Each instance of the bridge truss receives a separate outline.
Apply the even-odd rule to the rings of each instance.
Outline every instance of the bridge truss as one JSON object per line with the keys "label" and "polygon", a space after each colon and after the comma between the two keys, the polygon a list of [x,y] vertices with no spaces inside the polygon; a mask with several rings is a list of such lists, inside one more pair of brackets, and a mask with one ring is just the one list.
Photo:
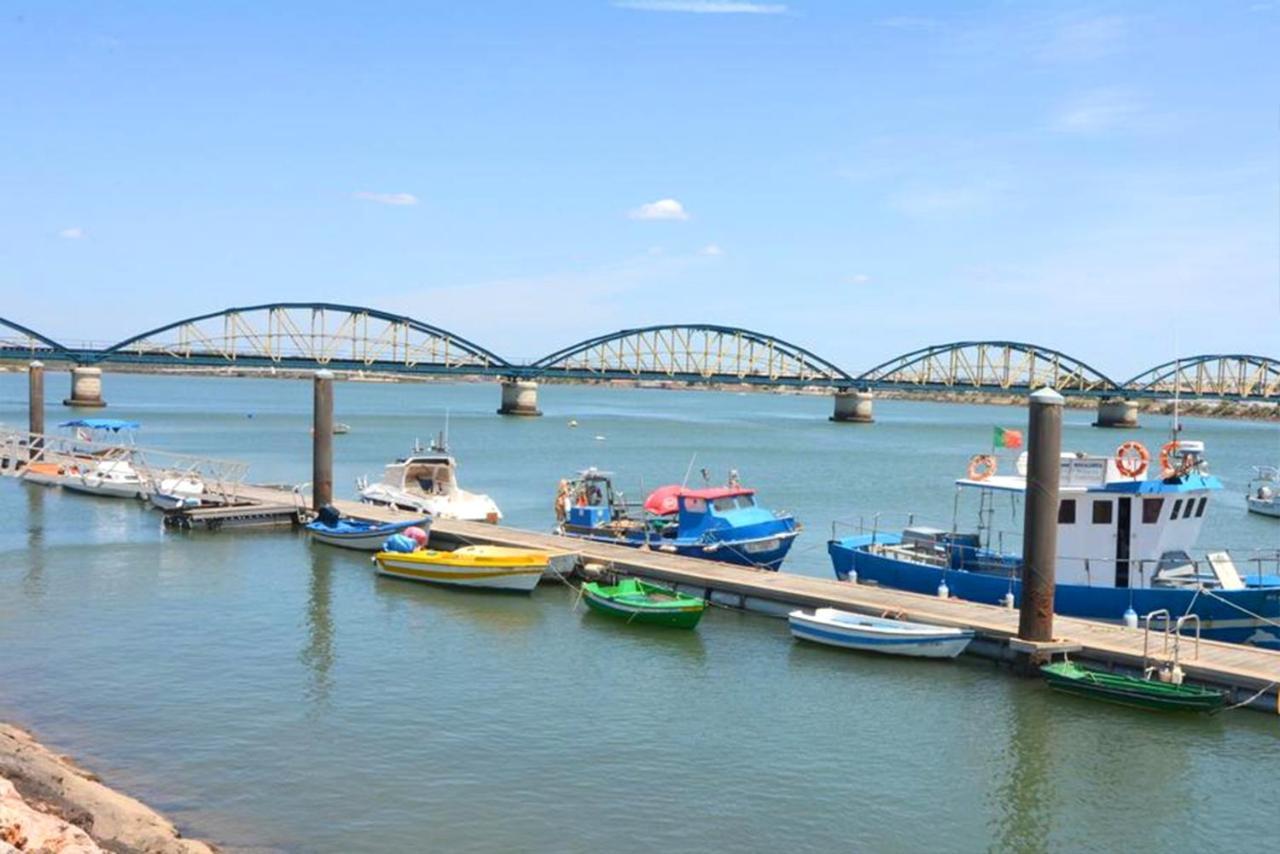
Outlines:
{"label": "bridge truss", "polygon": [[1085,363],[1058,351],[1020,342],[997,341],[983,342],[966,341],[935,345],[910,352],[876,366],[857,377],[857,383],[863,388],[889,388],[907,390],[944,390],[990,392],[1026,392],[1047,386],[1065,394],[1087,394],[1096,395],[1117,389],[1117,384],[1105,375]]}

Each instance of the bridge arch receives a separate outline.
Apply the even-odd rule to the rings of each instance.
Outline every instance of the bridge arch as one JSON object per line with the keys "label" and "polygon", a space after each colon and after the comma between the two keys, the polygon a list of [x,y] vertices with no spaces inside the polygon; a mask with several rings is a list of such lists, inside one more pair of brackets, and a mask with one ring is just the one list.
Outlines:
{"label": "bridge arch", "polygon": [[1059,351],[1029,343],[1008,341],[959,341],[920,348],[879,364],[859,375],[855,381],[862,387],[899,388],[905,390],[941,390],[1007,392],[1023,392],[1047,386],[1066,394],[1098,393],[1118,389],[1118,385],[1110,378],[1088,364]]}
{"label": "bridge arch", "polygon": [[709,324],[675,324],[626,329],[588,339],[542,357],[527,368],[530,376],[584,379],[668,380],[691,382],[723,382],[781,386],[830,385],[847,386],[854,380],[845,370],[808,350],[767,334],[740,328]]}
{"label": "bridge arch", "polygon": [[1175,393],[1181,396],[1238,400],[1280,401],[1280,360],[1270,357],[1245,354],[1224,355],[1219,354],[1186,357],[1161,364],[1139,374],[1124,383],[1126,394],[1147,397],[1172,397]]}
{"label": "bridge arch", "polygon": [[7,336],[0,338],[0,348],[12,351],[16,350],[29,351],[34,355],[38,355],[43,351],[50,351],[57,355],[63,355],[68,352],[67,348],[58,342],[27,327],[0,316],[0,327],[4,327],[17,333],[20,337],[15,339]]}
{"label": "bridge arch", "polygon": [[170,323],[123,340],[96,354],[94,361],[158,363],[170,358],[177,364],[208,366],[239,365],[261,367],[328,367],[346,370],[373,370],[412,373],[465,373],[469,368],[485,373],[508,367],[506,360],[481,346],[441,328],[405,316],[364,307],[329,303],[282,302],[224,309]]}

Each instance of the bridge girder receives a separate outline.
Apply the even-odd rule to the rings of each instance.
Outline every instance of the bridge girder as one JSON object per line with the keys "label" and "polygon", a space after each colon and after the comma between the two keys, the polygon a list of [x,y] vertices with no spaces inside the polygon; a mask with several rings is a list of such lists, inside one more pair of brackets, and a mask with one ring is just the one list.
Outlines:
{"label": "bridge girder", "polygon": [[1028,391],[1047,386],[1065,394],[1098,394],[1119,389],[1115,382],[1088,364],[1059,351],[1027,343],[1007,341],[961,341],[924,347],[884,362],[864,372],[855,379],[863,387],[986,392]]}
{"label": "bridge girder", "polygon": [[1235,400],[1280,401],[1280,360],[1263,356],[1244,354],[1214,354],[1188,357],[1164,363],[1141,373],[1123,384],[1126,392],[1134,396],[1153,397],[1170,397],[1177,396]]}

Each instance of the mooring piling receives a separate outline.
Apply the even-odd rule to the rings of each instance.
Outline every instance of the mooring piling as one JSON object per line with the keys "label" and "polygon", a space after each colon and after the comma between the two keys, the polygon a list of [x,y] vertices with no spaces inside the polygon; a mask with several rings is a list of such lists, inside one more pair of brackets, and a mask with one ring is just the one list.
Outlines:
{"label": "mooring piling", "polygon": [[328,370],[320,370],[314,374],[313,397],[313,426],[312,430],[313,458],[312,493],[313,509],[317,510],[333,502],[333,429],[334,425],[333,408],[333,386],[334,374]]}
{"label": "mooring piling", "polygon": [[1047,386],[1031,394],[1028,433],[1028,460],[1025,496],[1021,606],[1018,635],[1021,640],[1045,644],[1053,640],[1053,620],[1062,427],[1064,397]]}
{"label": "mooring piling", "polygon": [[40,441],[39,437],[44,435],[45,431],[44,363],[34,359],[28,366],[29,390],[29,456],[32,460],[37,456],[40,448]]}

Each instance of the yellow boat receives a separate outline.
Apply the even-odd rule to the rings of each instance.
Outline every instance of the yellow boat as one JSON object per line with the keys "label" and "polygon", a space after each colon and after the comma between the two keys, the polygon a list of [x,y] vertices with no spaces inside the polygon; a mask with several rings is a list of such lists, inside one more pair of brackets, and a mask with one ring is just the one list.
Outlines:
{"label": "yellow boat", "polygon": [[551,553],[536,550],[497,546],[481,545],[463,547],[451,552],[432,550],[425,550],[406,553],[386,551],[379,552],[374,557],[379,575],[447,585],[529,592],[535,587],[546,569],[551,558]]}

